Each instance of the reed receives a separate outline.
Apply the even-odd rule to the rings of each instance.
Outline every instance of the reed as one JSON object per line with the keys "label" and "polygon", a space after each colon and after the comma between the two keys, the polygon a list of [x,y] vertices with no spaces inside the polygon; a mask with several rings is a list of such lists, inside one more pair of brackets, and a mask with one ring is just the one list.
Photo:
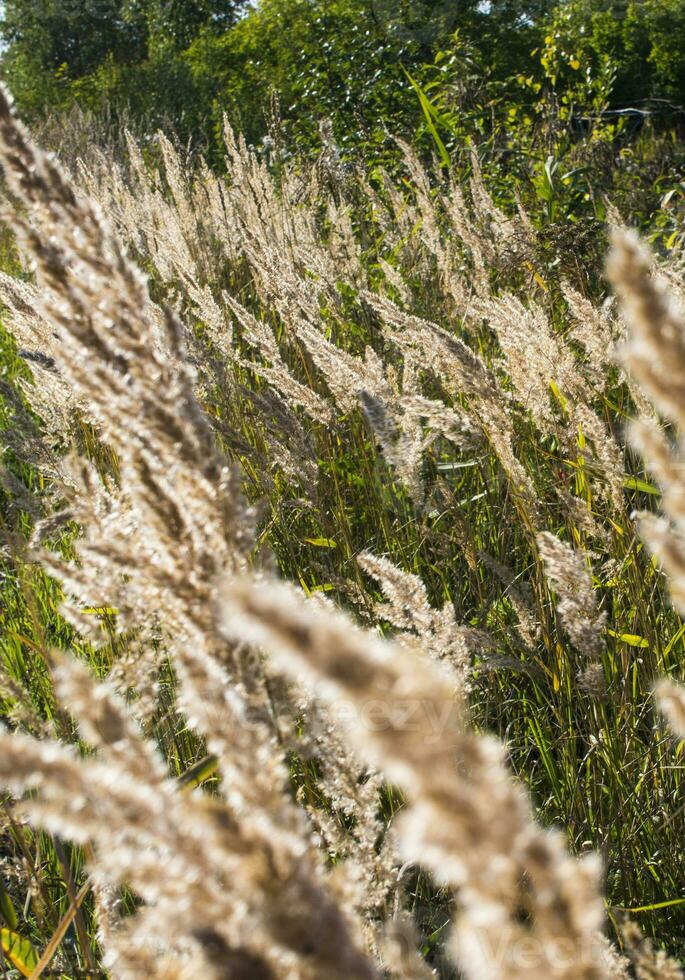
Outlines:
{"label": "reed", "polygon": [[[622,434],[627,417],[641,414],[629,437],[662,489],[661,512],[638,517],[639,530],[666,573],[676,605],[683,604],[682,494],[683,330],[672,270],[662,282],[633,236],[618,234],[609,267],[622,307],[599,304],[566,279],[548,285],[520,274],[534,258],[537,228],[521,207],[508,215],[492,198],[474,155],[468,187],[429,172],[405,146],[406,181],[344,172],[328,138],[321,160],[284,164],[277,176],[226,126],[227,175],[217,175],[158,134],[152,161],[128,134],[125,151],[59,161],[34,145],[1,94],[0,157],[6,178],[5,213],[23,255],[21,268],[0,275],[0,294],[21,364],[12,385],[13,453],[2,483],[16,525],[3,560],[12,571],[0,687],[7,723],[0,754],[0,780],[9,792],[3,836],[15,881],[0,914],[28,948],[47,947],[57,969],[75,972],[95,957],[112,976],[349,977],[588,978],[676,976],[684,856],[679,748],[655,714],[655,699],[677,736],[684,733],[677,663],[684,633],[656,566],[634,533],[633,510],[658,496]],[[93,895],[77,914],[67,889],[50,912],[48,870],[57,866],[61,838],[73,842],[72,861]],[[48,943],[68,914],[77,915],[78,947]],[[622,917],[632,909],[672,947],[667,953]],[[10,912],[22,887],[28,896],[21,919]],[[607,349],[623,343],[621,368]]]}

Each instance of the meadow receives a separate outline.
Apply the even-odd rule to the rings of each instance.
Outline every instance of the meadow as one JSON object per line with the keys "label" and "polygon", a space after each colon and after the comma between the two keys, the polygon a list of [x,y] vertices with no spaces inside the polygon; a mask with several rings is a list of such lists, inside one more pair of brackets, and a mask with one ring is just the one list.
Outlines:
{"label": "meadow", "polygon": [[652,228],[652,252],[632,229],[633,217],[607,198],[583,221],[565,222],[555,209],[574,177],[541,171],[536,205],[492,187],[474,145],[457,173],[398,139],[394,167],[345,161],[325,124],[317,156],[283,153],[277,125],[264,152],[255,151],[224,121],[224,168],[213,167],[160,132],[144,142],[128,132],[98,141],[78,133],[50,155],[20,126],[4,93],[0,99],[0,161],[4,170],[2,260],[2,470],[1,634],[2,944],[6,976],[413,978],[680,978],[685,934],[685,831],[683,650],[685,595],[685,463],[679,434],[685,417],[684,238],[665,204]]}

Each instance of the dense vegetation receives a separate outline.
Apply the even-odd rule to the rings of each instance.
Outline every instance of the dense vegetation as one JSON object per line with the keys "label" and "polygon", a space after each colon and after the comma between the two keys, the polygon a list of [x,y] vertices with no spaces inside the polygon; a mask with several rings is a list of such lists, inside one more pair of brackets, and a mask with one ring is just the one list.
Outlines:
{"label": "dense vegetation", "polygon": [[[654,682],[684,677],[682,464],[677,435],[685,417],[682,272],[685,265],[685,8],[678,0],[562,1],[242,0],[6,0],[2,73],[38,143],[55,152],[71,179],[27,143],[2,107],[0,149],[9,184],[0,256],[4,326],[0,335],[0,701],[9,729],[0,749],[2,796],[2,946],[10,975],[96,975],[103,960],[119,976],[371,976],[376,961],[392,976],[452,975],[563,978],[681,976],[675,962],[655,959],[623,919],[627,913],[669,954],[685,957],[685,824],[681,750],[655,708]],[[465,725],[505,742],[508,767],[529,791],[538,825],[559,827],[572,855],[601,854],[607,933],[632,962],[608,964],[589,943],[601,916],[596,868],[580,873],[557,840],[539,833],[495,752]],[[437,734],[395,718],[397,689],[439,714],[451,690],[460,715]],[[610,226],[635,225],[658,257],[663,283],[629,236],[618,237],[612,267],[619,308],[604,275]],[[532,941],[529,973],[512,957],[488,962],[478,932]],[[661,689],[672,730],[685,735],[678,689]],[[321,707],[332,698],[358,711],[350,733]],[[550,938],[582,951],[568,961],[535,957]],[[403,809],[424,815],[412,834],[396,823]],[[108,772],[119,772],[130,797],[112,795]],[[280,592],[275,576],[300,586],[301,594]],[[62,755],[61,743],[75,743],[84,759]],[[447,925],[455,916],[457,942],[451,955]],[[335,605],[369,632],[356,635]],[[302,808],[319,847],[301,830]],[[87,676],[61,650],[90,666]]]}
{"label": "dense vegetation", "polygon": [[9,0],[4,5],[5,71],[21,110],[33,118],[77,102],[83,107],[144,119],[148,130],[162,124],[186,141],[220,152],[222,114],[256,146],[267,132],[270,94],[279,96],[282,117],[293,140],[307,147],[315,141],[318,119],[330,118],[339,145],[373,154],[388,143],[388,134],[412,132],[417,124],[414,100],[408,97],[407,72],[424,87],[430,100],[449,116],[448,109],[469,116],[473,132],[501,140],[503,127],[515,136],[521,121],[512,112],[541,118],[552,104],[567,115],[596,114],[601,108],[634,106],[658,109],[669,122],[685,102],[684,10],[679,0],[563,0],[554,4],[543,0],[463,0],[458,4],[448,0],[263,0],[256,6],[241,0],[190,2],[151,0]]}

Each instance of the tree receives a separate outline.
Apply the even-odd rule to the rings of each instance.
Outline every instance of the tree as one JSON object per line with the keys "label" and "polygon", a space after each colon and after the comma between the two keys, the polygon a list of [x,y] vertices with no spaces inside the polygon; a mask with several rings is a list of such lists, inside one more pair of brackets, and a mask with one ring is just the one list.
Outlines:
{"label": "tree", "polygon": [[201,32],[214,37],[231,29],[248,0],[6,0],[0,29],[7,48],[2,58],[2,75],[9,83],[21,112],[29,118],[76,100],[86,105],[103,106],[116,111],[121,107],[147,120],[148,124],[170,123],[186,136],[201,123],[201,109],[197,106],[188,67],[181,54]]}
{"label": "tree", "polygon": [[177,51],[187,48],[203,29],[214,35],[222,34],[235,24],[249,0],[149,0],[147,13],[151,36],[158,41],[170,42]]}
{"label": "tree", "polygon": [[6,0],[4,17],[0,26],[4,38],[9,47],[10,59],[19,55],[34,65],[38,71],[52,73],[65,70],[71,78],[80,78],[94,71],[110,56],[118,63],[129,63],[139,61],[146,56],[147,22],[137,4],[119,0]]}
{"label": "tree", "polygon": [[549,34],[568,50],[573,50],[584,70],[592,69],[603,60],[610,60],[616,71],[613,100],[616,105],[625,105],[642,100],[669,99],[681,105],[685,104],[685,47],[682,42],[685,32],[685,4],[680,0],[562,0],[556,6],[548,27]]}

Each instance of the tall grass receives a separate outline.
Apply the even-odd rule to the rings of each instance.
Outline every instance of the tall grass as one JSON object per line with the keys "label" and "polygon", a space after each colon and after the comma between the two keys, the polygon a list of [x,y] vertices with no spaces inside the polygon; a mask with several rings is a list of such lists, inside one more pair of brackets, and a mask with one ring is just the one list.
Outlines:
{"label": "tall grass", "polygon": [[[1,98],[0,152],[7,182],[7,219],[16,236],[0,280],[10,377],[3,390],[9,444],[2,476],[5,524],[2,696],[8,724],[0,756],[8,885],[0,897],[5,957],[23,975],[107,971],[116,976],[343,977],[461,975],[468,978],[678,976],[685,917],[681,748],[656,709],[653,687],[675,732],[682,735],[681,662],[684,632],[655,553],[680,601],[682,462],[668,428],[682,421],[682,290],[676,255],[660,281],[634,240],[619,233],[610,269],[624,308],[603,299],[592,275],[562,254],[542,265],[541,231],[522,208],[505,214],[488,192],[475,154],[467,184],[429,173],[405,145],[403,179],[345,169],[331,144],[317,161],[268,167],[226,126],[227,175],[185,159],[161,133],[146,156],[129,135],[126,158],[93,150],[66,168],[32,144]],[[665,492],[661,493],[624,439],[627,421],[640,415],[634,442]]]}

